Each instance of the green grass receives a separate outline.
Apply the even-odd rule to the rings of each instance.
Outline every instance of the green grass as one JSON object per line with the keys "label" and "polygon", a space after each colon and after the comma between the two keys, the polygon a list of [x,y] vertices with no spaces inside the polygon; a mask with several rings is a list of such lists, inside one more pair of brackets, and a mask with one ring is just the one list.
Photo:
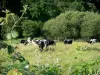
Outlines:
{"label": "green grass", "polygon": [[92,44],[91,45],[85,42],[75,42],[71,45],[65,45],[61,42],[57,42],[56,46],[52,47],[52,50],[48,50],[48,52],[45,48],[42,53],[41,51],[40,53],[40,51],[37,45],[27,45],[25,46],[21,44],[18,44],[18,41],[17,43],[16,41],[17,44],[14,44],[15,42],[11,44],[13,44],[13,46],[17,46],[18,48],[15,50],[21,53],[26,59],[27,60],[31,63],[30,64],[34,65],[37,64],[60,64],[62,68],[63,72],[63,75],[68,75],[68,71],[70,67],[74,65],[82,62],[87,61],[93,60],[99,56],[100,56],[100,51],[96,50],[95,50],[79,51],[75,49],[79,46],[87,46],[93,48],[91,47],[96,48],[100,48],[100,43],[96,43]]}

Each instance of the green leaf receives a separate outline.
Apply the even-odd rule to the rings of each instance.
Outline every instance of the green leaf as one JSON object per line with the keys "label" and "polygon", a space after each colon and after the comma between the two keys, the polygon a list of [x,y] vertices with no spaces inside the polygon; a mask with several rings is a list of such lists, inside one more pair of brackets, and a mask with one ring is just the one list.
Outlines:
{"label": "green leaf", "polygon": [[11,33],[7,33],[6,38],[9,39],[15,38],[18,37],[18,32],[14,31],[9,32]]}
{"label": "green leaf", "polygon": [[18,33],[15,31],[11,31],[11,37],[14,38],[18,37]]}
{"label": "green leaf", "polygon": [[7,33],[6,37],[7,39],[11,39],[12,38],[10,33]]}

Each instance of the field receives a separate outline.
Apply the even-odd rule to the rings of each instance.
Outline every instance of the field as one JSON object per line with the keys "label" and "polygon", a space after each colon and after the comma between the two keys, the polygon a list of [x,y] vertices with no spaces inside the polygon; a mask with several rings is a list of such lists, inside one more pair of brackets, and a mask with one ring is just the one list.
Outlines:
{"label": "field", "polygon": [[[30,64],[34,65],[35,64],[59,64],[61,66],[63,73],[63,75],[68,75],[68,70],[69,72],[70,67],[76,64],[80,64],[80,63],[89,61],[94,60],[99,56],[100,56],[100,43],[89,44],[85,42],[75,42],[77,41],[73,42],[73,44],[68,45],[64,45],[63,42],[58,42],[57,41],[56,46],[50,47],[46,49],[46,48],[42,51],[44,52],[40,52],[38,46],[36,45],[27,45],[25,46],[21,44],[13,44],[14,46],[17,45],[18,48],[15,50],[21,53],[25,58],[27,60],[31,63]],[[86,47],[92,48],[88,50],[89,49]],[[82,47],[84,48],[79,48]]]}

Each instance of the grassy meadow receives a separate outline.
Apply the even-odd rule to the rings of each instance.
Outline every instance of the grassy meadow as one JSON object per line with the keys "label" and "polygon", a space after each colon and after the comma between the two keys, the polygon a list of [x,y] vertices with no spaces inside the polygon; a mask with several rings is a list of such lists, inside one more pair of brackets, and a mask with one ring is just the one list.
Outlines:
{"label": "grassy meadow", "polygon": [[[69,44],[65,45],[64,44],[63,42],[58,42],[57,41],[56,46],[49,46],[46,50],[46,48],[42,51],[44,52],[40,52],[40,51],[37,45],[27,45],[25,46],[21,44],[20,43],[19,45],[17,40],[17,42],[15,41],[13,41],[12,44],[13,46],[17,46],[17,47],[16,51],[20,52],[25,58],[27,60],[28,60],[31,65],[38,64],[57,64],[61,66],[63,73],[63,75],[68,75],[68,70],[69,72],[70,67],[76,64],[82,64],[80,63],[89,61],[94,60],[99,56],[100,56],[100,43],[89,44],[85,42],[78,42],[74,41],[73,44]],[[79,48],[81,49],[80,50],[76,49],[79,47],[80,47],[80,46],[84,48],[84,49]],[[92,48],[88,50],[88,48],[85,49],[86,46],[87,47]],[[8,41],[7,41],[8,43],[10,42]],[[14,43],[16,43],[18,44],[16,44]]]}

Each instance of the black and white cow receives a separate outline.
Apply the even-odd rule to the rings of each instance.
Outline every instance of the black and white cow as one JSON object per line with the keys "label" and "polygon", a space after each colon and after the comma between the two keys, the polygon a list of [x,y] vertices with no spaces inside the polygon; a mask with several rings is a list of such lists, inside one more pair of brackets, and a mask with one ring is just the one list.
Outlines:
{"label": "black and white cow", "polygon": [[52,45],[56,45],[55,41],[53,40],[47,40],[46,42],[46,46]]}
{"label": "black and white cow", "polygon": [[45,41],[44,40],[40,40],[38,41],[37,42],[37,43],[39,47],[40,51],[42,51],[45,46]]}
{"label": "black and white cow", "polygon": [[41,52],[43,49],[43,48],[51,45],[56,45],[55,41],[51,40],[48,40],[45,39],[41,40],[37,40],[35,41],[38,46],[39,46]]}
{"label": "black and white cow", "polygon": [[23,40],[23,38],[20,42],[20,43],[25,45],[29,45],[33,42],[32,41],[31,37],[28,37],[27,40]]}
{"label": "black and white cow", "polygon": [[20,43],[26,45],[29,43],[27,40],[21,40]]}
{"label": "black and white cow", "polygon": [[64,42],[64,44],[72,44],[73,40],[71,39],[65,39]]}
{"label": "black and white cow", "polygon": [[96,39],[91,39],[88,41],[87,42],[91,44],[96,42]]}

